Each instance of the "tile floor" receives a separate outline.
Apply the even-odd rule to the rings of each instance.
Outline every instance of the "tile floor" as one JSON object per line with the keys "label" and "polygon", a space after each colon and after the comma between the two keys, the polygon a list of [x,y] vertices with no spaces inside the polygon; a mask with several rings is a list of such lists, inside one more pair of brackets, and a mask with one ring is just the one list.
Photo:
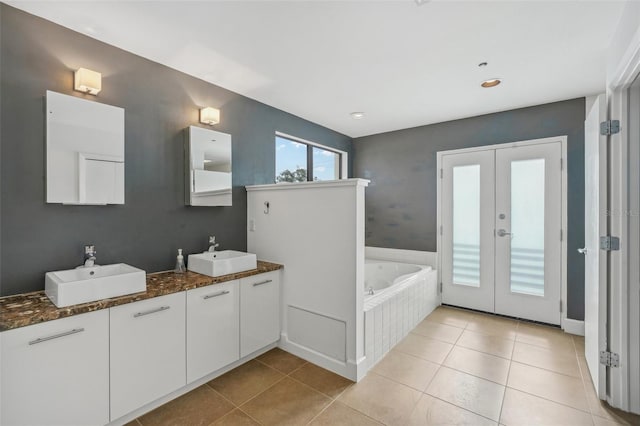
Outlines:
{"label": "tile floor", "polygon": [[524,425],[640,425],[640,417],[620,412],[600,403],[587,376],[583,338],[566,334],[557,329],[440,306],[423,321],[357,384],[351,382],[281,350],[275,349],[129,423],[134,426],[177,425],[380,425]]}

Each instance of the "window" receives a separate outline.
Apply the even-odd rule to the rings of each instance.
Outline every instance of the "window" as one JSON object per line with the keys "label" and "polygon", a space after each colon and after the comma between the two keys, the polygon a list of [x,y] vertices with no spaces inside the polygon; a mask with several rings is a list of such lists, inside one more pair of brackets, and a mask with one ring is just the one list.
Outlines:
{"label": "window", "polygon": [[334,180],[342,178],[343,163],[346,158],[346,153],[327,147],[281,134],[276,134],[275,139],[276,161],[276,170],[275,179],[276,183],[283,182],[294,182],[315,181]]}

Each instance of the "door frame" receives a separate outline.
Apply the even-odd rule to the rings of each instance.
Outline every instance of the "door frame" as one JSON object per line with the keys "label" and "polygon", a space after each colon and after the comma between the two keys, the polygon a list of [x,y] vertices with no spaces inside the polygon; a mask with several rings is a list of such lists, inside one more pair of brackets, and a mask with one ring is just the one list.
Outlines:
{"label": "door frame", "polygon": [[561,142],[561,157],[562,159],[561,182],[562,187],[561,192],[562,196],[561,207],[561,227],[563,235],[561,243],[561,326],[564,330],[567,323],[566,309],[567,301],[567,186],[568,182],[567,167],[567,135],[560,136],[519,141],[481,146],[443,151],[437,151],[437,230],[438,276],[440,300],[442,302],[442,256],[440,255],[442,248],[442,219],[441,215],[442,179],[440,170],[442,170],[442,157],[445,155],[474,152],[497,149],[554,143]]}
{"label": "door frame", "polygon": [[611,405],[626,411],[640,412],[640,368],[638,364],[630,365],[630,361],[640,359],[640,343],[637,337],[640,333],[640,326],[637,322],[640,301],[629,281],[629,277],[637,277],[640,271],[638,263],[630,260],[630,249],[638,246],[637,235],[632,235],[633,228],[630,223],[632,216],[626,214],[631,206],[631,194],[640,192],[640,182],[632,180],[628,161],[631,143],[628,125],[629,121],[629,100],[628,91],[636,78],[640,78],[640,30],[637,30],[627,50],[617,67],[618,71],[610,78],[607,90],[607,99],[609,118],[621,120],[621,131],[609,137],[610,159],[608,164],[610,181],[610,210],[621,214],[610,214],[609,234],[620,237],[620,251],[610,252],[608,284],[610,297],[609,307],[608,349],[620,356],[620,368],[608,368],[609,386],[607,401]]}

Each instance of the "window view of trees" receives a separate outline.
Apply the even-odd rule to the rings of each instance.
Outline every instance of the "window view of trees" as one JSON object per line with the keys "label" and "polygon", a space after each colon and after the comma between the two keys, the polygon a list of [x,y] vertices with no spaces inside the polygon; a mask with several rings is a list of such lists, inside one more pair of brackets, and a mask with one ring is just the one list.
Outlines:
{"label": "window view of trees", "polygon": [[330,180],[339,179],[341,175],[340,168],[341,154],[332,150],[317,146],[300,142],[277,135],[275,136],[276,166],[275,182],[297,182]]}
{"label": "window view of trees", "polygon": [[303,182],[307,181],[307,170],[303,168],[298,167],[297,169],[292,172],[288,169],[282,170],[276,178],[276,183],[285,182]]}

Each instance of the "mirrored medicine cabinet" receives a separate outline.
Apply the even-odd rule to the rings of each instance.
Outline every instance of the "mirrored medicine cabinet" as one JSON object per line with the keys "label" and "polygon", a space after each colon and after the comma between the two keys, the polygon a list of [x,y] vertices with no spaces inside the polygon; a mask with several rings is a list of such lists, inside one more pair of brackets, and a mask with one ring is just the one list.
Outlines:
{"label": "mirrored medicine cabinet", "polygon": [[231,135],[195,126],[191,126],[186,129],[185,148],[185,204],[193,206],[232,206],[232,152]]}
{"label": "mirrored medicine cabinet", "polygon": [[125,149],[124,110],[125,109],[54,92],[46,91],[46,203],[85,205],[124,204],[124,159]]}

